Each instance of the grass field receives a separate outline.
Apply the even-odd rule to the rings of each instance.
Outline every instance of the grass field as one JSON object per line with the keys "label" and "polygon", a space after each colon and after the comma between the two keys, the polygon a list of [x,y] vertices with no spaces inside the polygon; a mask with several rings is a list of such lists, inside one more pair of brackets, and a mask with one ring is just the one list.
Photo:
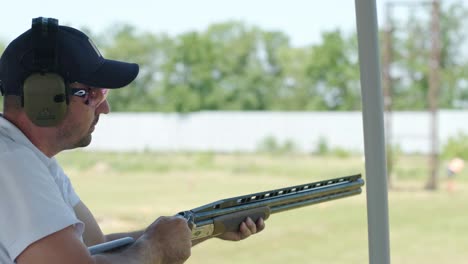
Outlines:
{"label": "grass field", "polygon": [[[255,155],[236,154],[224,155],[207,153],[191,154],[129,153],[124,154],[72,151],[60,155],[58,158],[84,202],[91,208],[105,232],[120,232],[143,228],[160,215],[169,215],[223,198],[308,182],[358,173],[364,173],[363,157],[339,158],[335,157]],[[239,242],[229,242],[213,239],[197,246],[192,251],[192,257],[186,262],[191,264],[246,263],[292,264],[299,263],[357,263],[368,263],[366,192],[361,195],[273,215],[267,222],[267,230],[247,240]],[[445,188],[445,178],[441,177],[439,190],[430,192],[423,189],[427,173],[427,159],[418,156],[400,157],[396,166],[395,189],[389,192],[391,251],[391,261],[398,264],[411,263],[439,264],[446,263],[456,264],[468,263],[468,215],[465,211],[468,206],[468,173],[466,168],[458,177],[458,191],[448,193]]]}

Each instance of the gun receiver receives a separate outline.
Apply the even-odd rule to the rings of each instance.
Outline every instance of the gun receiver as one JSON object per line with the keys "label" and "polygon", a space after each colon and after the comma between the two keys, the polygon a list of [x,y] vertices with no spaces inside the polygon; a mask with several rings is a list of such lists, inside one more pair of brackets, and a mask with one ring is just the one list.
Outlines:
{"label": "gun receiver", "polygon": [[[192,231],[192,241],[203,238],[217,236],[226,232],[238,230],[241,223],[249,216],[255,222],[261,217],[265,220],[269,218],[270,214],[281,212],[310,205],[360,194],[362,192],[361,187],[365,184],[360,174],[331,179],[305,184],[251,194],[220,200],[189,210],[177,214],[187,219]],[[127,237],[101,244],[88,248],[92,254],[96,254],[114,249],[118,247],[123,247],[134,242],[132,238]]]}
{"label": "gun receiver", "polygon": [[361,187],[365,184],[360,174],[349,176],[326,180],[257,193],[250,194],[226,199],[207,204],[203,206],[179,213],[193,225],[192,230],[192,240],[198,239],[211,236],[216,236],[229,231],[237,231],[241,222],[249,217],[256,222],[261,216],[265,221],[271,214],[310,205],[346,197],[362,193]]}

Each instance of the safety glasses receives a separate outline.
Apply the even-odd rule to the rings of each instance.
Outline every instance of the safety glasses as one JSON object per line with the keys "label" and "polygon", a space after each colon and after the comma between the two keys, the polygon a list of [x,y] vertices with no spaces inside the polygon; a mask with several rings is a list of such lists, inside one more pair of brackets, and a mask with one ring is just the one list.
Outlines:
{"label": "safety glasses", "polygon": [[70,91],[73,96],[76,96],[84,99],[84,103],[89,106],[92,107],[96,107],[106,100],[108,93],[108,89],[102,88],[87,87],[89,86],[85,87],[79,88],[71,88]]}

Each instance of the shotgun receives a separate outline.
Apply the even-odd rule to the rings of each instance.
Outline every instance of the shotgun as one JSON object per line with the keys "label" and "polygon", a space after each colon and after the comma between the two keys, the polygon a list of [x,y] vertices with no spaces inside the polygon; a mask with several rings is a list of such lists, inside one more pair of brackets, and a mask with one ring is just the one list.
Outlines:
{"label": "shotgun", "polygon": [[[226,232],[235,231],[239,230],[239,226],[248,216],[255,222],[260,218],[267,220],[271,214],[319,203],[360,194],[362,192],[361,187],[365,184],[360,174],[348,176],[288,187],[267,191],[239,196],[216,201],[196,208],[178,213],[187,220],[192,231],[192,241],[203,238],[217,236]],[[132,238],[126,237],[87,248],[93,254],[95,254],[123,247],[134,242]]]}

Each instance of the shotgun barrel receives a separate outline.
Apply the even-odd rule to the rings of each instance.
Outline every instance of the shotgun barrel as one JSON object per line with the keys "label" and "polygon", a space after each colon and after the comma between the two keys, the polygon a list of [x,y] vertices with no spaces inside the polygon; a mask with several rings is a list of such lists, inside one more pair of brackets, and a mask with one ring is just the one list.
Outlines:
{"label": "shotgun barrel", "polygon": [[237,231],[241,223],[248,217],[255,221],[262,217],[265,221],[272,214],[306,206],[359,194],[362,192],[361,187],[365,184],[360,174],[331,179],[305,184],[293,186],[235,197],[230,198],[217,201],[189,210],[178,213],[188,220],[192,226],[192,240],[196,240],[202,238],[212,236],[216,236],[229,231]]}
{"label": "shotgun barrel", "polygon": [[[239,230],[239,225],[248,217],[255,221],[262,217],[265,221],[272,214],[306,206],[360,194],[362,191],[361,187],[365,184],[360,174],[331,179],[267,191],[239,196],[216,201],[196,208],[178,213],[181,216],[187,219],[188,223],[192,230],[192,241],[203,238],[217,236],[226,232],[235,231]],[[88,248],[92,254],[96,254],[113,250],[127,246],[134,242],[133,238],[126,237]]]}

